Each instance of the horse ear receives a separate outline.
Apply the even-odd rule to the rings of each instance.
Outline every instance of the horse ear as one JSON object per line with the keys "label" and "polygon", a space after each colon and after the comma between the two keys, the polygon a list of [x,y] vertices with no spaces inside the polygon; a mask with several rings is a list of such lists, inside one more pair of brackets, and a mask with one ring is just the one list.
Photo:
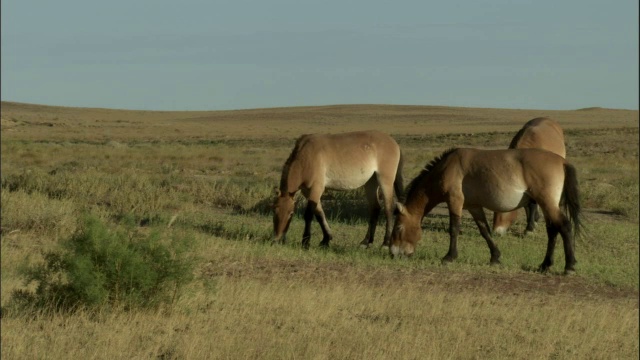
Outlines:
{"label": "horse ear", "polygon": [[398,202],[396,202],[396,212],[401,214],[406,215],[407,213],[407,211],[405,207],[402,203]]}

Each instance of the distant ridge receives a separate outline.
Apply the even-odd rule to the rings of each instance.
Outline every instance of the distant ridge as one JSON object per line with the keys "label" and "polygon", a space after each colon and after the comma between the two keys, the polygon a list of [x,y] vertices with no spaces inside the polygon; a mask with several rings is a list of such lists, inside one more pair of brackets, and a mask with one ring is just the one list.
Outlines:
{"label": "distant ridge", "polygon": [[337,109],[376,108],[385,108],[390,109],[394,108],[415,109],[475,109],[515,111],[585,111],[639,111],[637,110],[597,107],[587,107],[573,110],[569,109],[565,110],[532,109],[518,108],[506,108],[466,106],[430,105],[400,104],[341,104],[307,105],[285,106],[258,108],[235,109],[219,110],[204,109],[198,110],[168,110],[136,109],[97,107],[65,106],[30,103],[11,101],[1,101],[1,107],[20,107],[33,110],[40,108],[60,109],[69,110],[89,110],[112,111],[143,112],[166,113],[200,113],[223,112],[248,111],[262,111],[308,109],[328,109],[332,108]]}
{"label": "distant ridge", "polygon": [[603,127],[614,128],[638,129],[638,110],[610,110],[596,107],[580,110],[539,110],[480,108],[420,105],[362,104],[324,105],[236,110],[179,111],[134,110],[54,106],[2,101],[2,140],[61,141],[89,141],[107,143],[112,140],[121,143],[140,141],[211,141],[217,139],[294,139],[305,133],[331,133],[374,129],[394,135],[422,134],[426,135],[460,133],[471,134],[492,131],[515,133],[526,121],[538,117],[553,117],[567,130]]}

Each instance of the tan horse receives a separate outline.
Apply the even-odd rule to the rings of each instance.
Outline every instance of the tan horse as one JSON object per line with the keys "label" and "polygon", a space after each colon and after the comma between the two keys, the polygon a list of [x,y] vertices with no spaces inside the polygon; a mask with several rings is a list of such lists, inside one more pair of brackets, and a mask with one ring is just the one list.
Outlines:
{"label": "tan horse", "polygon": [[[452,261],[457,258],[457,242],[463,209],[467,209],[471,214],[490,250],[492,264],[499,263],[500,251],[492,239],[483,208],[499,212],[507,212],[522,207],[532,199],[540,206],[546,221],[548,243],[546,255],[540,267],[540,271],[546,271],[552,264],[556,238],[559,232],[563,240],[565,257],[565,272],[573,272],[575,263],[573,233],[579,230],[581,209],[575,168],[559,155],[539,149],[482,150],[474,149],[450,149],[429,163],[407,188],[405,205],[398,203],[390,250],[392,256],[412,255],[421,236],[421,221],[438,203],[447,202],[450,219],[450,247],[442,262]],[[565,213],[560,208],[561,199],[564,206]]]}
{"label": "tan horse", "polygon": [[[547,150],[566,158],[566,151],[563,131],[559,124],[553,119],[541,117],[533,119],[527,122],[516,134],[509,145],[509,149],[530,148],[537,148]],[[517,211],[504,213],[494,212],[493,227],[494,233],[501,235],[505,234],[508,229],[517,217]],[[532,201],[525,206],[527,223],[525,234],[533,231],[539,216],[536,203]]]}
{"label": "tan horse", "polygon": [[345,190],[354,189],[364,186],[370,209],[370,217],[368,231],[361,245],[368,246],[372,243],[381,208],[378,199],[378,188],[381,192],[387,221],[383,246],[389,246],[395,190],[397,197],[402,193],[402,164],[400,148],[394,139],[388,135],[377,131],[362,131],[338,134],[320,134],[304,135],[298,138],[292,152],[283,167],[280,185],[274,207],[274,241],[284,240],[287,231],[294,212],[294,196],[299,189],[308,201],[304,215],[305,225],[302,241],[303,248],[308,248],[310,239],[310,227],[314,214],[323,232],[322,246],[327,246],[332,238],[331,232],[320,202],[323,192],[327,189]]}

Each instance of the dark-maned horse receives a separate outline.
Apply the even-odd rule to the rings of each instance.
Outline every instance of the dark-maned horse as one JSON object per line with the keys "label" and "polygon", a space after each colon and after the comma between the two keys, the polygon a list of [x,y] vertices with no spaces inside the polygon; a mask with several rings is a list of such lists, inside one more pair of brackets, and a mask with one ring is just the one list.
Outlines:
{"label": "dark-maned horse", "polygon": [[[485,150],[462,148],[448,150],[428,164],[410,184],[407,191],[405,204],[397,203],[396,219],[392,234],[390,251],[392,256],[412,255],[421,236],[421,221],[438,203],[447,202],[450,219],[450,247],[442,262],[452,261],[457,258],[457,242],[463,209],[467,209],[471,214],[490,250],[492,264],[499,263],[500,251],[492,239],[483,208],[499,212],[508,212],[521,207],[533,200],[540,206],[545,218],[548,237],[547,253],[539,269],[545,272],[553,263],[553,254],[558,232],[562,237],[565,256],[565,273],[573,272],[575,263],[573,233],[579,232],[581,207],[575,168],[562,157],[549,151],[536,149]],[[564,204],[564,213],[560,207],[560,203]]]}
{"label": "dark-maned horse", "polygon": [[397,198],[402,192],[402,162],[400,148],[394,139],[388,135],[378,131],[361,131],[339,134],[318,134],[304,135],[297,139],[293,150],[283,167],[280,185],[274,207],[274,241],[284,240],[287,231],[294,212],[294,196],[299,189],[308,201],[304,215],[305,225],[302,241],[303,248],[308,248],[310,239],[310,228],[313,217],[317,219],[323,232],[323,239],[320,245],[327,246],[332,238],[331,232],[321,205],[320,200],[325,189],[348,190],[364,186],[370,209],[370,217],[368,231],[361,245],[368,246],[372,243],[381,208],[378,198],[378,188],[381,192],[387,221],[383,246],[389,246],[394,205],[394,188]]}
{"label": "dark-maned horse", "polygon": [[[542,117],[533,119],[527,122],[516,134],[509,145],[509,149],[528,148],[537,148],[547,150],[566,158],[566,153],[563,129],[559,125],[554,119]],[[501,235],[505,234],[508,229],[517,217],[517,211],[507,212],[508,213],[495,212],[493,219],[493,229],[494,233]],[[538,217],[537,205],[533,201],[525,206],[527,223],[525,234],[533,231]]]}

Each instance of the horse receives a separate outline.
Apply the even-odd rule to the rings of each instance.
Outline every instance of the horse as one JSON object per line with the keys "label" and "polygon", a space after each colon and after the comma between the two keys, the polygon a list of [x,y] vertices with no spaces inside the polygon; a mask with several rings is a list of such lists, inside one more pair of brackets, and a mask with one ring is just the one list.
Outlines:
{"label": "horse", "polygon": [[[557,122],[550,118],[540,117],[528,121],[516,134],[509,145],[508,149],[529,148],[537,148],[547,150],[566,158],[566,153],[563,130]],[[517,211],[513,211],[507,213],[495,212],[493,219],[493,230],[496,235],[504,235],[517,217]],[[535,202],[531,202],[525,206],[527,223],[525,234],[532,232],[539,217],[538,208]]]}
{"label": "horse", "polygon": [[326,247],[333,237],[325,216],[321,203],[321,197],[325,189],[344,190],[356,189],[364,186],[370,214],[368,230],[361,244],[365,248],[372,244],[381,209],[378,197],[380,192],[383,199],[386,224],[383,246],[389,246],[394,205],[394,191],[396,199],[403,192],[402,168],[402,157],[400,147],[392,137],[379,131],[359,131],[336,134],[306,134],[298,138],[290,155],[283,166],[279,188],[275,189],[274,215],[273,219],[274,229],[273,242],[284,242],[294,211],[294,196],[300,189],[307,202],[304,214],[305,226],[302,239],[302,247],[308,250],[310,239],[310,227],[314,215],[319,223],[323,233],[323,238],[320,245]]}
{"label": "horse", "polygon": [[519,208],[534,200],[540,207],[545,218],[548,241],[546,255],[538,270],[544,273],[553,263],[553,254],[558,232],[562,237],[565,256],[565,274],[575,272],[574,236],[579,233],[581,225],[581,208],[576,169],[561,156],[542,149],[520,149],[486,150],[467,148],[454,148],[446,151],[431,161],[409,185],[405,194],[405,203],[397,202],[390,251],[392,257],[411,256],[421,236],[421,220],[437,205],[444,202],[448,205],[450,242],[448,253],[442,258],[443,263],[454,261],[458,257],[457,242],[463,209],[468,209],[490,250],[490,264],[500,264],[500,251],[492,239],[483,208],[498,212],[508,212]]}

